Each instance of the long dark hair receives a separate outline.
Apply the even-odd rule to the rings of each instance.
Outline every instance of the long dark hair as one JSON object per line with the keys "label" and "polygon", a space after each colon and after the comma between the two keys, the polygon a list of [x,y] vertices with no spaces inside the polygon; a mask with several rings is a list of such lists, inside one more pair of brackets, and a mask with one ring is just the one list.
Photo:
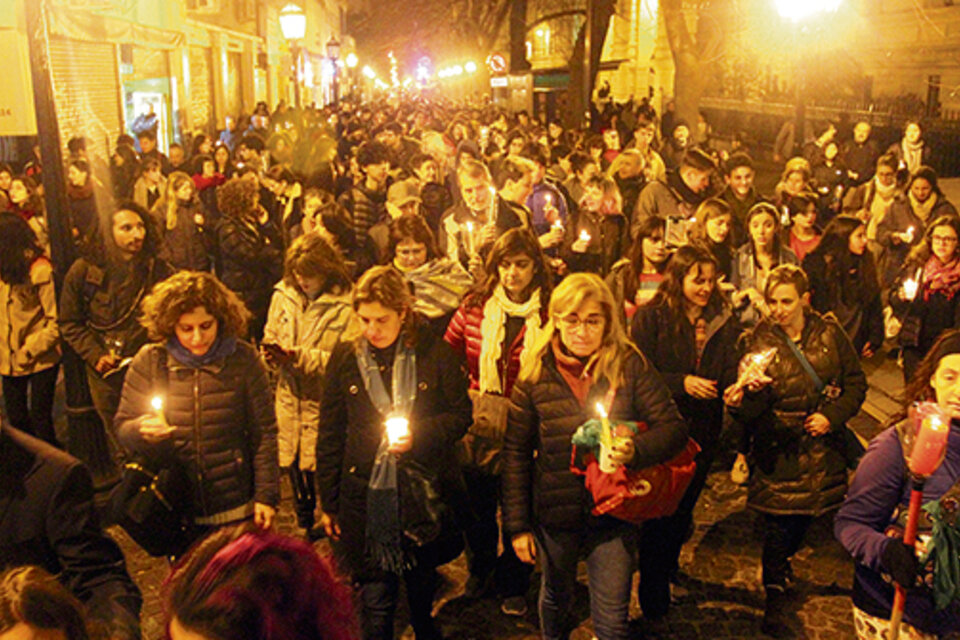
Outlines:
{"label": "long dark hair", "polygon": [[24,284],[28,279],[30,266],[35,258],[43,254],[33,231],[27,222],[14,213],[5,212],[0,214],[0,280],[10,285]]}
{"label": "long dark hair", "polygon": [[[834,302],[859,303],[868,304],[879,292],[879,281],[876,267],[872,253],[867,250],[859,256],[852,253],[849,248],[849,239],[854,232],[865,224],[858,217],[842,215],[830,220],[817,247],[810,253],[810,257],[822,259],[826,267],[825,274],[825,283],[828,289],[828,299]],[[852,278],[850,272],[856,268],[856,275]]]}
{"label": "long dark hair", "polygon": [[779,213],[774,205],[764,202],[759,202],[751,207],[747,214],[744,225],[746,230],[749,245],[753,254],[755,264],[757,260],[757,255],[756,246],[750,230],[750,223],[755,216],[762,215],[768,215],[772,217],[775,226],[774,230],[772,254],[775,260],[779,261],[780,257],[781,243],[781,231],[782,227]]}
{"label": "long dark hair", "polygon": [[[719,274],[719,266],[711,253],[703,248],[690,245],[680,246],[668,261],[664,274],[664,278],[650,302],[651,305],[665,305],[673,314],[678,321],[684,318],[684,310],[687,303],[683,291],[683,281],[693,268],[708,264],[714,266],[715,274]],[[704,311],[704,317],[712,317],[721,311],[723,306],[723,299],[718,287],[715,285]]]}
{"label": "long dark hair", "polygon": [[100,210],[97,230],[99,245],[102,250],[97,256],[92,253],[87,257],[97,263],[102,265],[108,262],[116,264],[124,262],[116,245],[113,234],[113,228],[114,216],[121,211],[129,211],[139,216],[144,224],[145,233],[142,247],[135,260],[142,263],[156,255],[158,248],[158,238],[159,232],[151,216],[144,207],[133,201],[125,201],[112,208],[104,208]]}
{"label": "long dark hair", "polygon": [[930,383],[942,358],[948,355],[960,353],[960,330],[950,329],[942,333],[919,364],[913,376],[904,389],[903,408],[892,420],[896,421],[905,418],[909,407],[913,402],[921,402],[927,400],[935,400],[935,395]]}
{"label": "long dark hair", "polygon": [[480,306],[491,296],[500,282],[499,265],[506,257],[514,255],[526,255],[534,261],[534,273],[529,287],[531,291],[540,287],[541,307],[546,309],[553,286],[552,274],[548,268],[538,240],[528,229],[516,228],[508,231],[495,242],[486,260],[486,279],[474,287],[466,296],[467,306]]}

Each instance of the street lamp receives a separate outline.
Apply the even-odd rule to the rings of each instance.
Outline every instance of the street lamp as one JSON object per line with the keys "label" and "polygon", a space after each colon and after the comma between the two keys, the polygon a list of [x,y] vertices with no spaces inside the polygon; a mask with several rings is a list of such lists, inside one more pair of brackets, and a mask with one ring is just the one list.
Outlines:
{"label": "street lamp", "polygon": [[306,15],[301,7],[295,4],[288,4],[280,10],[279,19],[281,30],[290,47],[293,60],[293,76],[295,92],[295,104],[298,110],[301,106],[300,79],[299,75],[300,66],[301,48],[299,43],[304,37],[306,29]]}
{"label": "street lamp", "polygon": [[340,55],[340,50],[341,46],[335,35],[331,35],[331,39],[326,42],[326,50],[327,56],[331,61],[333,65],[333,100],[334,104],[338,104],[339,100],[339,88],[338,84],[339,76],[339,71],[337,63]]}
{"label": "street lamp", "polygon": [[804,101],[805,79],[801,57],[799,52],[800,30],[800,23],[817,15],[837,11],[842,0],[773,0],[776,8],[780,16],[795,23],[794,34],[796,41],[793,48],[796,59],[795,76],[795,110],[794,133],[794,152],[802,152],[805,130],[805,106]]}

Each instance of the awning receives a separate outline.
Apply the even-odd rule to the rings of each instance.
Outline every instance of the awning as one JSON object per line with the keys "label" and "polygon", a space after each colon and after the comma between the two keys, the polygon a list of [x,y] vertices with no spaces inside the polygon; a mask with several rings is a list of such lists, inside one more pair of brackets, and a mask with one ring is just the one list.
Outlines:
{"label": "awning", "polygon": [[96,42],[133,43],[144,46],[163,48],[175,48],[185,45],[186,36],[181,32],[150,27],[120,19],[84,11],[57,7],[46,12],[50,35],[60,36],[72,39]]}

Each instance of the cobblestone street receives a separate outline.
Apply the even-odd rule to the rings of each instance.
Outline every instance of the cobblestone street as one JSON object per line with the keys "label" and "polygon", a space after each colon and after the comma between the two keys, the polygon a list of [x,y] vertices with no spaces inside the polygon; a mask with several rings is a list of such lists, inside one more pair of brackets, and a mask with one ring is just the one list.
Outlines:
{"label": "cobblestone street", "polygon": [[[631,608],[637,637],[653,639],[740,638],[762,637],[758,628],[764,599],[759,584],[761,533],[757,517],[745,509],[746,489],[731,483],[726,472],[715,471],[697,506],[695,531],[681,558],[682,573],[675,594],[676,603],[667,619],[653,628],[645,624],[635,598]],[[833,537],[830,517],[817,521],[793,563],[796,579],[793,622],[798,638],[823,640],[854,637],[849,593],[852,579],[852,562]],[[436,605],[442,629],[448,638],[531,640],[538,637],[535,607],[537,584],[532,584],[528,597],[530,612],[523,618],[510,618],[500,613],[497,600],[467,601],[461,597],[466,579],[466,563],[463,556],[441,570],[444,580]],[[120,540],[133,574],[144,593],[143,626],[145,640],[156,640],[163,637],[159,592],[168,567],[164,560],[149,558],[115,527],[109,531]],[[577,605],[577,615],[582,621],[572,640],[591,639],[585,575],[581,575],[583,587]],[[295,533],[295,520],[288,495],[278,515],[280,531]],[[323,553],[330,550],[326,540],[316,544]],[[411,630],[406,627],[405,638],[414,638]]]}

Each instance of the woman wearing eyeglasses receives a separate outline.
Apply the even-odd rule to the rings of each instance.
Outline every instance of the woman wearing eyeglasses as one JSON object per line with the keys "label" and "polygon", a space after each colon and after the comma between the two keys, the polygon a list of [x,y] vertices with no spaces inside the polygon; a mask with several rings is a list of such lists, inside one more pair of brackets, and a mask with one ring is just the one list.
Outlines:
{"label": "woman wearing eyeglasses", "polygon": [[572,436],[583,423],[598,416],[597,403],[605,405],[612,420],[644,421],[649,430],[612,447],[614,462],[638,469],[665,462],[680,452],[688,441],[688,430],[661,377],[625,335],[613,295],[597,275],[580,273],[568,276],[552,293],[544,332],[533,345],[513,389],[504,446],[503,495],[503,525],[520,560],[531,564],[539,558],[542,569],[539,610],[543,639],[565,639],[578,622],[572,618],[579,557],[586,556],[594,634],[601,640],[616,640],[628,638],[628,611],[633,567],[636,526],[609,516],[592,516],[593,501],[581,478],[570,471]]}
{"label": "woman wearing eyeglasses", "polygon": [[907,257],[899,277],[894,283],[890,293],[890,303],[898,317],[903,318],[899,339],[902,350],[904,380],[907,384],[913,377],[918,365],[943,331],[960,325],[960,266],[960,219],[953,215],[937,217],[928,227],[923,240]]}

